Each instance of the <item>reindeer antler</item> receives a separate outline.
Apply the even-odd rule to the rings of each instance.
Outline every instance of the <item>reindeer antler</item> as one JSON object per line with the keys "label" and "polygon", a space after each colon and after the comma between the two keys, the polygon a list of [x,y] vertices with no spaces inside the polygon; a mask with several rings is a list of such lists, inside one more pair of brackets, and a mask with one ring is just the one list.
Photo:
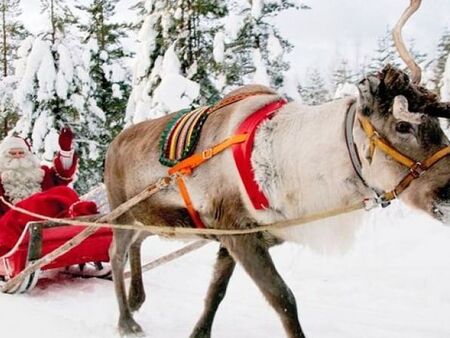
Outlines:
{"label": "reindeer antler", "polygon": [[414,84],[419,85],[421,81],[421,69],[412,57],[405,45],[402,38],[401,32],[403,27],[407,21],[417,10],[420,6],[422,0],[410,0],[410,5],[403,13],[396,25],[393,31],[393,37],[395,45],[399,54],[402,59],[406,64],[411,71],[411,79]]}

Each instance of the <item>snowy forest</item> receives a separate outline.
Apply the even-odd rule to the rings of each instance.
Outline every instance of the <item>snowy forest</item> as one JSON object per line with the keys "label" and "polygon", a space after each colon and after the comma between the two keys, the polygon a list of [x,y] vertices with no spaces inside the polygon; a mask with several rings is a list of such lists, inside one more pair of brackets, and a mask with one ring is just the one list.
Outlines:
{"label": "snowy forest", "polygon": [[[306,75],[301,77],[292,74],[287,56],[293,45],[281,34],[274,21],[277,15],[287,10],[314,11],[314,5],[288,0],[194,0],[174,1],[162,0],[126,1],[134,15],[127,21],[116,13],[116,7],[120,0],[92,0],[80,2],[64,0],[40,0],[41,16],[45,18],[48,28],[38,33],[26,31],[23,21],[21,0],[1,0],[1,25],[0,138],[13,132],[30,139],[34,150],[46,161],[50,161],[56,151],[58,130],[64,125],[69,125],[76,133],[76,145],[80,158],[80,166],[75,188],[82,194],[102,181],[104,155],[111,140],[127,125],[194,105],[210,104],[237,86],[249,83],[261,83],[275,88],[289,98],[313,105],[352,93],[354,89],[348,85],[360,79],[364,73],[380,70],[387,62],[404,68],[393,45],[390,26],[378,39],[377,48],[364,58],[364,63],[356,65],[341,57],[335,61],[334,67],[326,72],[312,65]],[[416,49],[412,40],[407,43],[424,71],[426,86],[441,95],[444,100],[450,100],[450,77],[444,77],[445,72],[450,73],[450,31],[444,30],[434,52],[429,55]]]}

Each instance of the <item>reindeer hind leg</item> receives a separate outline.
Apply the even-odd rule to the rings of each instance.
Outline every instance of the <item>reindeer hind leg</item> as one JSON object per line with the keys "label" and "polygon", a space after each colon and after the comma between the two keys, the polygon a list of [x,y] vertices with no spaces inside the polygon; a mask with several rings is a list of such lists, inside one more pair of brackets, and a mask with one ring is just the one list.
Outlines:
{"label": "reindeer hind leg", "polygon": [[[135,231],[115,229],[114,232],[113,242],[110,249],[111,264],[116,295],[120,311],[118,325],[118,329],[121,336],[143,336],[144,334],[142,329],[133,318],[127,299],[125,288],[124,271],[128,252],[135,236]],[[121,217],[119,221],[123,222],[125,218],[129,222],[129,217]]]}
{"label": "reindeer hind leg", "polygon": [[131,311],[134,312],[140,309],[146,298],[145,292],[143,284],[142,274],[141,257],[141,248],[142,240],[139,240],[132,244],[130,248],[129,255],[131,274],[131,281],[128,296],[128,303]]}
{"label": "reindeer hind leg", "polygon": [[190,336],[190,338],[209,338],[211,334],[211,329],[216,312],[225,295],[228,284],[235,267],[235,261],[229,254],[227,249],[223,247],[220,247],[216,261],[212,278],[205,301],[204,310],[193,331]]}

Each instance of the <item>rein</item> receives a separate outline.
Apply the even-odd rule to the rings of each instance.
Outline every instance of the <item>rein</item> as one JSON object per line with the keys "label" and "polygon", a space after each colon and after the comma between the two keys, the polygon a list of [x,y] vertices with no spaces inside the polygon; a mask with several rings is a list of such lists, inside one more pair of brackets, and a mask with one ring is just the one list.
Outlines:
{"label": "rein", "polygon": [[[375,190],[377,189],[372,188],[378,195],[377,204],[381,204],[383,207],[389,205],[389,202],[395,199],[404,191],[409,187],[412,182],[420,177],[442,159],[450,155],[450,146],[443,147],[431,155],[423,161],[419,161],[412,159],[395,148],[376,130],[367,117],[358,115],[358,120],[366,135],[370,142],[369,151],[372,159],[376,149],[380,150],[391,158],[409,169],[409,172],[404,176],[393,190],[380,193]],[[369,187],[362,175],[362,166],[352,134],[354,121],[356,116],[356,106],[354,102],[347,112],[345,127],[345,133],[347,146],[352,164],[357,174],[365,185]]]}

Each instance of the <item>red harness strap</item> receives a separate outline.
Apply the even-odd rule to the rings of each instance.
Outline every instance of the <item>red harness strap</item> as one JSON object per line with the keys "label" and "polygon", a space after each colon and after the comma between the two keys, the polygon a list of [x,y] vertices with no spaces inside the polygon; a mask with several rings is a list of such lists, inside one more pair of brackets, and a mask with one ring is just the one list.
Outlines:
{"label": "red harness strap", "polygon": [[191,156],[187,158],[168,170],[169,176],[178,173],[177,182],[183,200],[190,216],[197,228],[206,228],[194,206],[183,178],[184,175],[190,175],[194,169],[202,164],[214,156],[228,148],[232,147],[236,165],[242,181],[250,199],[255,209],[262,209],[268,207],[268,200],[257,184],[251,164],[251,154],[253,149],[255,132],[258,126],[265,120],[272,117],[277,110],[283,106],[286,102],[285,100],[279,100],[265,106],[249,116],[242,122],[235,134],[213,147]]}
{"label": "red harness strap", "polygon": [[249,116],[241,123],[236,132],[236,134],[248,134],[248,138],[245,142],[237,144],[232,147],[234,159],[242,181],[253,207],[257,210],[265,209],[269,207],[269,203],[267,198],[260,188],[255,178],[254,171],[251,162],[251,156],[254,144],[254,138],[258,127],[263,121],[272,117],[286,102],[284,99],[280,99],[265,106]]}

